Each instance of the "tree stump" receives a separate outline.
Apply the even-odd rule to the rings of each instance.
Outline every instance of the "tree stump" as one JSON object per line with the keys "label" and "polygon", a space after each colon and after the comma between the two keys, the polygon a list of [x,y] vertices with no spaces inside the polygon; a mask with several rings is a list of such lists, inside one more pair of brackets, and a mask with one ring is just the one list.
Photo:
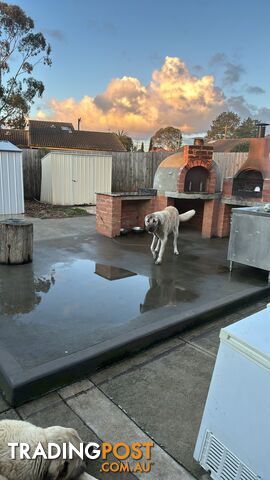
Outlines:
{"label": "tree stump", "polygon": [[30,222],[17,219],[9,219],[0,222],[0,264],[21,264],[31,262],[33,257],[33,224]]}

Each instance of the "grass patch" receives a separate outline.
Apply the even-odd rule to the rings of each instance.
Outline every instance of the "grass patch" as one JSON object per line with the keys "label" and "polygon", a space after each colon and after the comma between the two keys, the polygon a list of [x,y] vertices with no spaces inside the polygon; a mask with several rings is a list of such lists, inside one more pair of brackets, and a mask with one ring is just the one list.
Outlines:
{"label": "grass patch", "polygon": [[54,218],[62,218],[82,216],[88,216],[89,214],[85,209],[80,207],[64,206],[53,205],[33,200],[25,200],[25,214],[32,217],[37,218],[45,219]]}

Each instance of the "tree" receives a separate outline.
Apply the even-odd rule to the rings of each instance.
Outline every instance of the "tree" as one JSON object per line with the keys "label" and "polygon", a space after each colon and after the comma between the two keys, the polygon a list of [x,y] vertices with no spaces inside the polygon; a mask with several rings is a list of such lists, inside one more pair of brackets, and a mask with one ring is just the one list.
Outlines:
{"label": "tree", "polygon": [[152,151],[153,147],[153,141],[151,136],[149,146],[149,151],[148,149],[149,152]]}
{"label": "tree", "polygon": [[240,117],[235,113],[230,111],[228,112],[224,112],[218,115],[216,119],[212,123],[209,130],[207,132],[207,140],[213,139],[217,139],[230,138],[235,136],[236,131],[240,124]]}
{"label": "tree", "polygon": [[144,142],[142,142],[141,145],[140,149],[137,151],[144,152]]}
{"label": "tree", "polygon": [[128,135],[126,131],[122,130],[118,130],[118,131],[116,134],[124,147],[125,147],[127,151],[135,151],[136,149],[136,147],[134,146],[132,138],[129,136]]}
{"label": "tree", "polygon": [[234,136],[241,138],[249,138],[249,137],[253,138],[258,136],[258,126],[259,120],[253,119],[250,117],[246,117],[248,118],[244,119],[236,130],[236,135]]}
{"label": "tree", "polygon": [[151,150],[162,149],[171,151],[180,149],[182,141],[182,135],[181,130],[170,126],[160,129],[151,137],[150,142],[149,151],[151,145]]}
{"label": "tree", "polygon": [[37,64],[51,65],[51,57],[50,59],[51,48],[44,36],[41,32],[36,33],[34,30],[34,21],[18,6],[0,2],[0,125],[8,125],[16,128],[21,128],[25,127],[27,117],[36,96],[41,97],[45,88],[43,82],[33,77],[32,73]]}
{"label": "tree", "polygon": [[250,146],[249,142],[242,142],[240,143],[239,143],[233,147],[230,151],[231,152],[249,152],[249,146]]}

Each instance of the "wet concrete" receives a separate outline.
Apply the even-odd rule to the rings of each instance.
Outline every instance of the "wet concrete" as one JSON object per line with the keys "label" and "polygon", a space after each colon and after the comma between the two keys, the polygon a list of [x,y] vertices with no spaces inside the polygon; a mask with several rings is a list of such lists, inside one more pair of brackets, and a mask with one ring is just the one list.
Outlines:
{"label": "wet concrete", "polygon": [[[5,358],[12,359],[12,371],[23,368],[26,384],[30,377],[40,377],[51,370],[58,370],[75,358],[78,363],[81,352],[86,352],[93,347],[109,350],[111,341],[124,340],[124,336],[136,333],[147,327],[147,335],[158,324],[181,318],[198,309],[208,309],[210,305],[228,298],[252,294],[267,285],[267,273],[260,270],[237,265],[231,275],[228,270],[226,239],[203,240],[197,232],[184,230],[180,238],[180,256],[172,255],[172,245],[169,243],[162,266],[155,266],[149,249],[151,238],[148,234],[132,234],[112,240],[96,234],[94,217],[56,220],[38,220],[34,222],[34,264],[15,266],[0,266],[0,365],[0,371]],[[55,384],[49,379],[43,389],[50,390]],[[9,376],[7,369],[2,376]]]}

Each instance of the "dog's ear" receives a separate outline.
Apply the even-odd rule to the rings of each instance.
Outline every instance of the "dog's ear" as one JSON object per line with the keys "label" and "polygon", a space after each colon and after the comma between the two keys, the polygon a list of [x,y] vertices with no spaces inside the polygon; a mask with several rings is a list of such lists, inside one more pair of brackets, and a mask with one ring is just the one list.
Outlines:
{"label": "dog's ear", "polygon": [[[72,478],[71,475],[75,475],[75,471],[81,473],[84,471],[84,466],[83,461],[75,456],[74,458],[69,460],[65,460],[61,457],[50,461],[47,472],[47,476],[42,480],[63,480],[68,478]],[[67,428],[56,426],[45,428],[47,440],[49,442],[53,442],[57,443],[61,447],[65,443],[70,443],[75,446],[78,450],[82,441],[79,436],[76,430],[71,428]]]}
{"label": "dog's ear", "polygon": [[66,475],[68,471],[68,467],[69,465],[68,461],[67,461],[62,458],[60,458],[49,461],[48,469],[43,479],[44,480],[59,480],[65,478]]}

